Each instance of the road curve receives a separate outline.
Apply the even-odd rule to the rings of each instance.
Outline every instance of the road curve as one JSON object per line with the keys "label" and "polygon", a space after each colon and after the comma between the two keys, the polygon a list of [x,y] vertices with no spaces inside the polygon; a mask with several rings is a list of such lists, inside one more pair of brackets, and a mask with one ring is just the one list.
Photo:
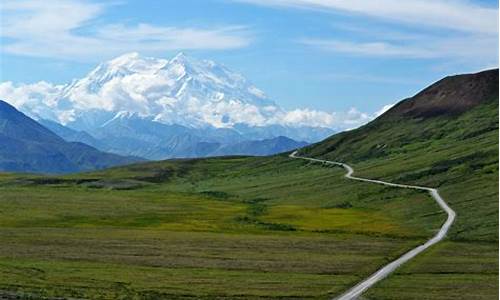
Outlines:
{"label": "road curve", "polygon": [[352,176],[354,170],[348,165],[344,163],[305,157],[297,156],[297,151],[295,151],[289,155],[289,157],[298,159],[302,159],[329,165],[333,165],[342,166],[347,172],[345,175],[346,178],[359,181],[381,184],[388,186],[421,190],[428,191],[440,206],[448,215],[447,219],[443,224],[437,234],[425,243],[411,250],[392,262],[386,265],[367,278],[350,289],[338,297],[334,298],[336,300],[349,300],[356,299],[372,286],[386,277],[393,272],[400,266],[413,258],[428,248],[444,239],[449,229],[455,220],[456,214],[447,204],[438,193],[437,189],[426,187],[410,185],[398,184],[377,180],[363,178]]}

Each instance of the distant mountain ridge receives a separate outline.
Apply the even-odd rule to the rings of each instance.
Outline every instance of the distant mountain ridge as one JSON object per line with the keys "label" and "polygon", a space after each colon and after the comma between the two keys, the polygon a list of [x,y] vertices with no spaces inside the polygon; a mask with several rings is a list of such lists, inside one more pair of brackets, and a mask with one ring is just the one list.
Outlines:
{"label": "distant mountain ridge", "polygon": [[102,147],[102,144],[96,139],[85,131],[78,131],[62,125],[56,122],[50,120],[42,119],[37,121],[42,125],[47,128],[60,137],[69,142],[80,142],[89,145],[93,147],[98,148]]}
{"label": "distant mountain ridge", "polygon": [[131,115],[124,118],[115,118],[96,131],[91,135],[84,131],[78,131],[49,120],[43,120],[39,122],[68,141],[79,141],[109,153],[121,153],[156,160],[175,157],[180,158],[234,155],[269,155],[287,151],[307,145],[307,142],[298,141],[282,136],[275,137],[271,134],[260,132],[254,128],[255,132],[251,132],[247,135],[256,139],[249,139],[233,130],[222,128],[210,128],[200,129],[190,128],[175,124],[169,125],[141,118],[135,118]]}
{"label": "distant mountain ridge", "polygon": [[236,155],[253,155],[264,156],[288,151],[294,149],[300,148],[309,144],[306,142],[298,142],[283,136],[280,136],[275,138],[255,141],[245,141],[227,146],[223,146],[217,149],[212,153],[215,155],[223,155],[229,153]]}
{"label": "distant mountain ridge", "polygon": [[82,143],[74,142],[67,142],[45,127],[18,111],[12,106],[5,102],[0,100],[0,171],[27,172],[60,173],[64,173],[100,169],[140,161],[140,159],[131,157],[124,157],[112,154],[100,152],[94,148]]}

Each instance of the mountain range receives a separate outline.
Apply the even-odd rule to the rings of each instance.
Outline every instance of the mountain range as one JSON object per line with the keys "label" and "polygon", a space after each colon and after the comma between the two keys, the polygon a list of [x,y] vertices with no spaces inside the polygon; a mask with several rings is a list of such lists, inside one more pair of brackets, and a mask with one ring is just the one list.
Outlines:
{"label": "mountain range", "polygon": [[140,161],[140,159],[133,157],[123,157],[113,154],[105,153],[85,144],[77,142],[68,142],[38,123],[17,110],[6,102],[0,100],[0,171],[27,172],[62,173],[93,170],[105,168],[118,165],[127,164]]}
{"label": "mountain range", "polygon": [[332,134],[334,130],[314,121],[314,114],[305,122],[299,111],[285,111],[241,75],[209,60],[198,60],[181,53],[169,60],[143,57],[136,53],[129,53],[100,64],[86,76],[67,84],[52,87],[49,93],[38,93],[22,104],[8,98],[18,109],[39,122],[68,141],[85,143],[103,151],[127,156],[131,155],[152,159],[241,154],[266,155],[299,147],[307,143],[316,142]]}

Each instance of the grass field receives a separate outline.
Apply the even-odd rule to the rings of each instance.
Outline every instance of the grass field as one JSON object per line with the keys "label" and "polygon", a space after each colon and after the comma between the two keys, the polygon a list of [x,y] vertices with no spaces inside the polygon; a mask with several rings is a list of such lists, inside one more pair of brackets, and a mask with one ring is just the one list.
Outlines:
{"label": "grass field", "polygon": [[[0,174],[0,297],[40,298],[143,299],[329,299],[351,287],[379,268],[434,235],[445,219],[444,213],[425,192],[346,180],[342,169],[281,156],[270,157],[231,157],[153,162],[61,177],[11,174]],[[498,299],[498,95],[496,100],[483,103],[459,115],[422,118],[382,117],[358,129],[338,134],[323,142],[301,150],[301,155],[348,162],[359,176],[401,183],[415,184],[438,188],[442,196],[457,213],[457,218],[446,240],[434,246],[367,291],[365,299]]]}
{"label": "grass field", "polygon": [[378,268],[429,237],[445,218],[435,203],[424,193],[348,181],[342,177],[343,169],[325,167],[284,157],[256,158],[235,157],[157,162],[63,177],[50,177],[4,174],[0,178],[0,290],[29,298],[33,296],[105,299],[181,299],[190,298],[213,299],[327,299],[346,289]]}

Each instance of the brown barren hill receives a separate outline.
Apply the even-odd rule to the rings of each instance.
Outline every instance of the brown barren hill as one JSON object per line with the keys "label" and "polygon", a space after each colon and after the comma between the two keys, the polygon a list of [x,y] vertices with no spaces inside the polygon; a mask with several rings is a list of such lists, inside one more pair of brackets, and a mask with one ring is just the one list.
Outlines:
{"label": "brown barren hill", "polygon": [[433,117],[440,115],[454,115],[463,113],[480,104],[498,99],[499,77],[499,69],[493,69],[477,73],[449,76],[442,79],[423,90],[416,95],[402,101],[389,110],[384,117],[390,117],[401,116],[419,118]]}

